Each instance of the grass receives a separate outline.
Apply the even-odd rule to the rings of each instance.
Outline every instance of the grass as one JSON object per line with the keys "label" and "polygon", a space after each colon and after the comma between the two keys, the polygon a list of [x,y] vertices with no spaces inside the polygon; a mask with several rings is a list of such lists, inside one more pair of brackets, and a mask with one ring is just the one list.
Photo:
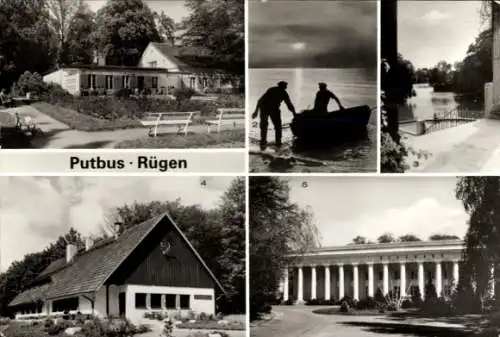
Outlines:
{"label": "grass", "polygon": [[194,323],[184,323],[177,325],[177,328],[182,329],[191,329],[214,330],[225,330],[238,331],[242,331],[246,329],[244,322],[230,322],[225,325],[219,324],[215,321],[198,321]]}
{"label": "grass", "polygon": [[377,309],[372,309],[360,310],[350,309],[350,311],[346,312],[341,312],[339,308],[340,307],[334,307],[332,308],[326,308],[314,310],[313,313],[317,314],[328,315],[335,315],[356,316],[384,316],[388,315],[384,313],[380,313]]}
{"label": "grass", "polygon": [[[3,334],[7,337],[47,337],[51,336],[45,329],[43,324],[39,323],[35,325],[28,323],[10,322],[5,330],[3,330]],[[56,337],[61,336],[65,336],[64,331],[62,331],[56,335],[51,335]]]}
{"label": "grass", "polygon": [[70,128],[82,131],[98,131],[133,128],[142,127],[138,120],[124,119],[117,119],[113,120],[101,119],[77,112],[73,110],[43,102],[42,102],[32,104],[32,106],[41,112],[69,126]]}
{"label": "grass", "polygon": [[155,137],[147,137],[134,140],[129,140],[118,143],[115,148],[127,149],[134,148],[166,148],[170,149],[181,148],[245,148],[245,130],[229,130],[227,131],[223,131],[219,134],[215,133],[201,133],[189,134],[185,136],[177,134],[171,134]]}

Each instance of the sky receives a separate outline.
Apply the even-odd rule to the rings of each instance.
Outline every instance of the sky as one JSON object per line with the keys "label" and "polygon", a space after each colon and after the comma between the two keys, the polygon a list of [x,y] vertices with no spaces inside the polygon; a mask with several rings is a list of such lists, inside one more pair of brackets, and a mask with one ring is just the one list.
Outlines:
{"label": "sky", "polygon": [[[99,234],[105,219],[115,207],[135,202],[162,201],[181,199],[181,203],[185,205],[198,204],[206,209],[216,207],[221,197],[234,177],[62,177],[0,177],[0,190],[4,193],[0,194],[0,271],[5,271],[13,261],[22,259],[25,254],[40,251],[56,240],[61,235],[65,234],[72,226],[85,236]],[[207,181],[203,187],[202,180]]]}
{"label": "sky", "polygon": [[249,0],[249,68],[365,68],[376,67],[377,51],[377,6],[375,1],[334,1],[312,0]]}
{"label": "sky", "polygon": [[452,177],[298,177],[288,178],[291,189],[290,199],[303,207],[310,206],[321,237],[321,246],[335,246],[348,244],[355,237],[359,235],[373,241],[386,232],[390,232],[397,237],[406,234],[413,234],[424,240],[433,234],[444,234],[456,235],[463,238],[466,232],[468,219],[461,202],[455,198],[456,178]]}
{"label": "sky", "polygon": [[403,57],[411,61],[416,68],[432,67],[442,60],[452,64],[457,61],[461,61],[465,57],[469,45],[473,43],[481,30],[485,28],[479,14],[481,6],[481,1],[398,1],[398,48]]}
{"label": "sky", "polygon": [[[162,10],[170,17],[176,22],[181,22],[183,18],[187,17],[189,15],[189,11],[185,6],[185,0],[144,0],[144,2],[148,4],[151,9],[160,13]],[[85,2],[89,5],[90,9],[95,12],[104,6],[107,0],[86,0]]]}

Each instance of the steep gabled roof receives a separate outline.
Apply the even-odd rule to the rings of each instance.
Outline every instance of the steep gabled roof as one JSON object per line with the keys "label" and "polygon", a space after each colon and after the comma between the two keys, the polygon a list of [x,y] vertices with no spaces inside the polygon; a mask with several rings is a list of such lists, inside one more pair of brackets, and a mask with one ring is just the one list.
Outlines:
{"label": "steep gabled roof", "polygon": [[177,66],[181,71],[200,72],[219,72],[220,70],[200,66],[200,62],[193,62],[193,59],[198,58],[210,58],[211,54],[209,50],[205,48],[197,47],[177,47],[173,46],[169,43],[162,43],[152,42],[151,44],[161,53],[170,60],[177,65]]}
{"label": "steep gabled roof", "polygon": [[9,305],[13,306],[23,303],[35,296],[51,299],[69,296],[78,294],[93,293],[100,289],[108,279],[154,228],[167,219],[170,225],[177,231],[220,289],[225,292],[221,284],[205,263],[201,257],[169,215],[165,213],[155,218],[151,219],[127,229],[116,239],[111,239],[90,250],[79,255],[70,263],[62,267],[60,260],[55,261],[40,274],[47,276],[52,273],[52,283],[29,289],[17,296]]}

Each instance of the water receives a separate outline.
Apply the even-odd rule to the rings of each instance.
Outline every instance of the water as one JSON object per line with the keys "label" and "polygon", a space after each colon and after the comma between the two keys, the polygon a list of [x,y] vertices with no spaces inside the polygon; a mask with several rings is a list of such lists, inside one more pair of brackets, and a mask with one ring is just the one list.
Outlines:
{"label": "water", "polygon": [[459,106],[465,107],[469,111],[482,111],[483,107],[482,103],[473,100],[462,98],[451,92],[434,92],[432,87],[427,84],[417,84],[413,86],[417,95],[411,98],[399,111],[399,119],[401,122],[413,120],[421,120],[432,119],[435,113],[436,115],[441,116],[454,109]]}
{"label": "water", "polygon": [[[249,111],[253,112],[257,101],[268,88],[283,80],[288,82],[288,92],[297,111],[312,107],[319,82],[325,82],[330,90],[338,96],[343,106],[347,108],[362,105],[377,107],[377,70],[365,69],[299,69],[249,69]],[[367,138],[319,151],[304,151],[296,154],[310,158],[325,161],[328,165],[324,167],[309,167],[304,164],[285,169],[281,168],[275,170],[290,172],[361,172],[377,170],[377,114],[374,110],[368,129]],[[268,172],[273,170],[259,155],[251,155],[251,171],[258,172]],[[291,122],[292,115],[283,103],[281,108],[283,125]],[[258,127],[252,127],[249,134],[255,148],[260,136]],[[293,137],[289,129],[283,129],[283,142],[290,146]],[[336,102],[332,100],[329,106],[329,110],[337,110]],[[268,142],[274,142],[274,133],[269,131]]]}

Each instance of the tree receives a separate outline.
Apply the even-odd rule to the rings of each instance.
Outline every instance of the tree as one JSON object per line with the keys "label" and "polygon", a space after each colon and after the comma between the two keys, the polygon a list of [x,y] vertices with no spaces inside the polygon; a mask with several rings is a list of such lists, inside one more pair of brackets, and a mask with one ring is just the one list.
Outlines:
{"label": "tree", "polygon": [[95,46],[93,42],[92,35],[96,28],[95,23],[95,15],[87,6],[82,5],[74,15],[72,20],[69,26],[66,40],[67,47],[66,58],[65,60],[67,64],[91,64],[94,58]]}
{"label": "tree", "polygon": [[400,236],[399,239],[400,242],[415,242],[422,241],[421,239],[416,236],[412,234],[405,234],[407,235]]}
{"label": "tree", "polygon": [[356,237],[352,240],[352,244],[367,244],[368,242],[368,240],[364,237],[362,236],[358,236]]}
{"label": "tree", "polygon": [[429,238],[430,241],[434,241],[451,240],[460,240],[460,238],[459,237],[455,235],[441,234],[433,234],[435,235],[431,235]]}
{"label": "tree", "polygon": [[67,43],[67,38],[73,18],[83,3],[83,0],[46,0],[45,3],[47,9],[50,16],[50,21],[56,34],[58,43],[57,64],[60,66],[67,64],[69,47]]}
{"label": "tree", "polygon": [[172,46],[175,46],[175,37],[176,25],[173,19],[165,14],[162,10],[160,14],[154,12],[157,28],[160,36],[165,40],[171,43]]}
{"label": "tree", "polygon": [[394,236],[390,233],[386,233],[378,237],[377,241],[379,242],[377,243],[390,243],[395,242],[395,240]]}
{"label": "tree", "polygon": [[244,0],[215,0],[211,1],[187,0],[187,6],[192,13],[184,20],[183,25],[185,29],[183,36],[183,42],[185,45],[205,48],[211,52],[213,60],[212,66],[216,66],[231,72],[244,75]]}
{"label": "tree", "polygon": [[96,19],[96,30],[94,36],[94,40],[99,54],[105,57],[107,65],[116,65],[137,66],[142,53],[150,42],[162,42],[155,24],[154,15],[148,6],[141,0],[108,0],[105,6],[98,11]]}
{"label": "tree", "polygon": [[[470,217],[469,224],[465,239],[465,249],[464,253],[465,259],[464,269],[461,273],[466,272],[468,278],[462,281],[469,283],[473,282],[476,286],[476,294],[480,299],[487,297],[489,284],[492,280],[491,267],[494,266],[494,274],[500,275],[500,231],[500,179],[497,177],[485,177],[462,177],[457,181],[456,195],[462,202],[466,211]],[[500,279],[496,277],[495,292],[495,297],[500,299]],[[469,285],[468,284],[459,285],[465,287]]]}
{"label": "tree", "polygon": [[250,177],[249,195],[251,207],[250,212],[250,244],[249,248],[250,268],[250,313],[251,319],[255,319],[262,313],[270,310],[270,304],[275,301],[283,269],[295,260],[292,254],[300,254],[318,245],[317,230],[312,219],[312,215],[305,210],[301,209],[289,200],[289,187],[286,182],[276,177]]}

